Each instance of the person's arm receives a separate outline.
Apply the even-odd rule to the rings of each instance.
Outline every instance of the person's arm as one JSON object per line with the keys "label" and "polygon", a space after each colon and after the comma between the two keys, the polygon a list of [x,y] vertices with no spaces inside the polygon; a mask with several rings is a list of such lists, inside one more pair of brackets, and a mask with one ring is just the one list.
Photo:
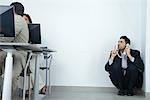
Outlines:
{"label": "person's arm", "polygon": [[111,65],[109,65],[109,61],[108,61],[105,66],[105,71],[109,72],[111,67]]}
{"label": "person's arm", "polygon": [[133,55],[134,59],[134,62],[131,63],[133,64],[138,68],[140,72],[143,72],[144,70],[144,64],[141,58],[140,53],[140,52],[136,50],[137,51],[132,52],[136,54]]}
{"label": "person's arm", "polygon": [[109,60],[108,61],[105,66],[105,69],[108,73],[112,65],[117,54],[117,51],[116,50],[112,50],[110,54]]}
{"label": "person's arm", "polygon": [[20,16],[19,15],[15,15],[15,34],[16,32],[15,36],[16,35],[14,40],[12,41],[15,42],[28,43],[29,37],[29,32],[27,24],[24,19]]}
{"label": "person's arm", "polygon": [[127,54],[127,55],[131,62],[133,64],[138,68],[140,72],[143,72],[144,70],[144,64],[140,56],[140,52],[137,50],[130,50],[130,48],[126,48],[125,51]]}
{"label": "person's arm", "polygon": [[29,29],[27,24],[25,20],[23,18],[22,24],[23,28],[22,29],[22,39],[24,43],[28,43],[29,39]]}

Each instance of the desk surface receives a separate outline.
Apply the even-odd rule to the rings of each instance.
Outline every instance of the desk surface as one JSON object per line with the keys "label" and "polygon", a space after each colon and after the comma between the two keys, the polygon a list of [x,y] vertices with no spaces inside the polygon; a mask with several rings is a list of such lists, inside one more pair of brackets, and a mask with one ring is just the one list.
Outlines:
{"label": "desk surface", "polygon": [[0,44],[0,49],[13,49],[26,50],[38,51],[40,52],[43,50],[41,48],[36,46],[32,44],[26,43],[8,43],[4,42],[6,43],[3,42],[1,43]]}
{"label": "desk surface", "polygon": [[26,43],[11,43],[1,42],[0,45],[0,49],[12,49],[25,50],[30,50],[34,52],[56,52],[54,50],[46,49],[41,48],[39,45]]}

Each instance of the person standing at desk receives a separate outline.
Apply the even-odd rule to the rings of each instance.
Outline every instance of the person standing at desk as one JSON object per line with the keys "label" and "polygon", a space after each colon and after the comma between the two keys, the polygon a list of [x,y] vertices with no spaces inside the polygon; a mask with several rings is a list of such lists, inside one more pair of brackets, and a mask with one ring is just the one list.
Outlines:
{"label": "person standing at desk", "polygon": [[[43,79],[45,78],[42,77],[42,73],[40,71],[39,76],[39,91],[40,89],[39,93],[41,94],[45,94],[46,92],[46,87]],[[32,73],[31,74],[31,80],[34,85],[34,78],[35,64],[35,57],[33,54],[30,64],[30,68]],[[23,18],[26,20],[27,24],[31,24],[32,22],[32,20],[29,14],[23,14]],[[44,60],[44,57],[41,53],[40,57],[41,56],[40,58],[42,59],[40,60],[41,62],[39,62],[40,66],[43,66],[43,62],[42,61]]]}
{"label": "person standing at desk", "polygon": [[[0,37],[0,42],[7,42],[22,43],[28,43],[29,37],[29,32],[28,27],[26,22],[23,18],[22,16],[23,16],[24,11],[24,7],[21,3],[17,2],[13,2],[10,6],[13,6],[14,8],[14,16],[15,28],[15,32],[16,36],[14,38],[4,37]],[[14,62],[13,63],[13,80],[12,78],[13,85],[13,89],[14,91],[17,87],[17,85],[19,74],[20,74],[23,67],[25,66],[27,57],[27,53],[24,51],[17,51],[13,53]],[[5,60],[6,56],[6,52],[2,51],[0,51],[0,70],[3,66],[4,67]]]}
{"label": "person standing at desk", "polygon": [[[22,90],[23,90],[23,88],[24,82],[23,84],[24,80],[24,68],[20,74],[20,76],[18,80],[18,88]],[[29,15],[27,14],[23,14],[22,16],[23,18],[26,22],[28,24],[32,23],[32,21]],[[30,95],[29,94],[29,92],[28,88],[29,90],[28,83],[29,81],[27,77],[26,83],[26,87],[25,85],[26,89],[25,87],[26,91],[26,96]],[[27,69],[27,76],[31,73],[30,68],[29,66]],[[32,85],[30,81],[30,89],[34,87]],[[28,43],[29,43],[29,42],[28,41]],[[28,57],[28,54],[27,55]]]}

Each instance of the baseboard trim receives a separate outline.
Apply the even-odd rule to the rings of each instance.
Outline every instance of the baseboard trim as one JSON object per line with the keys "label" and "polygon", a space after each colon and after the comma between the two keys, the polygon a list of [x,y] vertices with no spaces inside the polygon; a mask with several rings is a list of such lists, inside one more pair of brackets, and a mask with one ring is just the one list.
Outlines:
{"label": "baseboard trim", "polygon": [[[74,92],[98,92],[111,93],[109,92],[117,94],[118,91],[119,90],[114,87],[96,87],[82,86],[60,86],[56,85],[58,86],[51,86],[51,91],[54,92],[61,92],[65,91],[66,92],[71,92],[69,91]],[[150,98],[150,93],[147,93],[146,91],[146,93],[142,90],[137,90],[137,95],[141,96],[145,96],[146,98]]]}
{"label": "baseboard trim", "polygon": [[68,91],[76,92],[80,92],[78,91],[82,92],[86,91],[87,92],[117,92],[118,90],[114,87],[95,87],[81,86],[53,86],[51,87],[52,91],[56,91],[55,92],[57,91],[62,92],[63,91],[68,92],[66,91],[70,92]]}
{"label": "baseboard trim", "polygon": [[146,98],[149,99],[150,99],[150,92],[144,92]]}

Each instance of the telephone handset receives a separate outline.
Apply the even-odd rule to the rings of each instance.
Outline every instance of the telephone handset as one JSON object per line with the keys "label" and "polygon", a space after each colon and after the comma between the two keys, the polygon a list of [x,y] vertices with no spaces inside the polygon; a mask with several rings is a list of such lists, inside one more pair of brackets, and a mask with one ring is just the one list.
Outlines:
{"label": "telephone handset", "polygon": [[[125,48],[130,48],[130,47],[129,43],[127,43]],[[126,52],[123,52],[124,55],[126,55]]]}
{"label": "telephone handset", "polygon": [[126,48],[130,48],[130,44],[128,42],[126,45]]}
{"label": "telephone handset", "polygon": [[[116,48],[118,57],[120,57],[121,59],[121,55],[119,55],[118,51],[119,51],[118,47]],[[125,48],[130,48],[130,44],[128,43],[127,43]],[[124,55],[126,55],[126,52],[123,52]]]}

